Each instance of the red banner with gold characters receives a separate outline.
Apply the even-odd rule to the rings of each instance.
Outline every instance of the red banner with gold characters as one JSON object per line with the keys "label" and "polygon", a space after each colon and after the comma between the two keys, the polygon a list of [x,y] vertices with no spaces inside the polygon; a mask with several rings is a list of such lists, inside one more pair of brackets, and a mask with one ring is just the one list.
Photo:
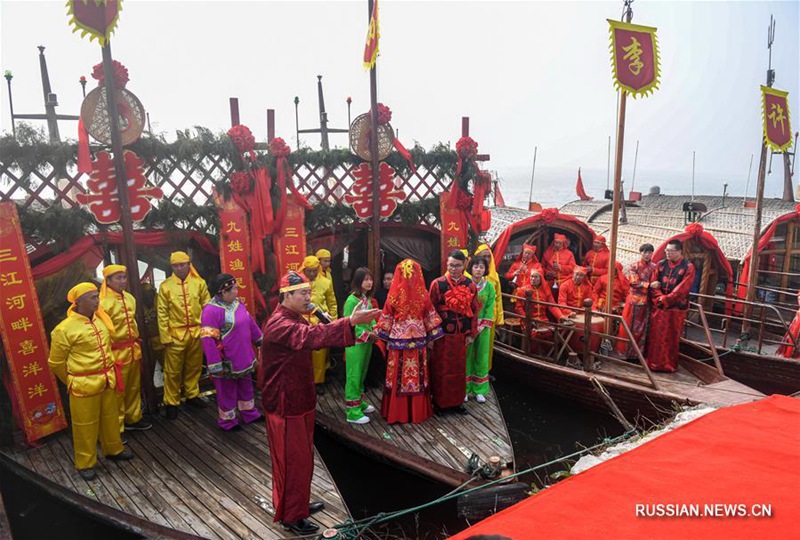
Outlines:
{"label": "red banner with gold characters", "polygon": [[298,271],[306,255],[306,241],[304,223],[304,208],[296,203],[293,197],[287,197],[286,202],[287,208],[281,231],[274,238],[274,248],[278,263],[278,272],[281,277],[289,271]]}
{"label": "red banner with gold characters", "polygon": [[255,315],[256,311],[254,301],[254,283],[250,260],[251,242],[246,211],[232,200],[218,201],[219,207],[220,229],[220,249],[221,271],[232,275],[236,280],[239,290],[238,299],[243,302],[250,313]]}
{"label": "red banner with gold characters", "polygon": [[440,197],[441,240],[442,273],[446,270],[447,259],[449,255],[453,250],[467,248],[468,228],[462,211],[449,203],[449,194],[445,192]]}
{"label": "red banner with gold characters", "polygon": [[776,152],[784,152],[792,146],[792,132],[790,124],[790,118],[788,102],[788,92],[768,87],[761,85],[762,97],[762,106],[765,143]]}
{"label": "red banner with gold characters", "polygon": [[29,443],[68,427],[56,381],[47,364],[49,350],[39,304],[20,226],[16,205],[10,202],[0,203],[0,286],[2,302],[0,306],[0,331],[9,368],[15,411],[22,428]]}
{"label": "red banner with gold characters", "polygon": [[660,81],[660,67],[656,28],[615,21],[609,19],[611,40],[611,49],[612,63],[615,85],[618,90],[624,90],[635,98],[641,96],[645,96],[657,89]]}

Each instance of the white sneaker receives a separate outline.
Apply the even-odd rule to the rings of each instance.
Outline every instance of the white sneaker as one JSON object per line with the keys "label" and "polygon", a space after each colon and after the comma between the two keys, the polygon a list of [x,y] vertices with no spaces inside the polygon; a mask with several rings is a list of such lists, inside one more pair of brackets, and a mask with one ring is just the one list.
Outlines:
{"label": "white sneaker", "polygon": [[359,424],[365,424],[370,422],[370,418],[366,416],[363,416],[355,420],[348,419],[346,420],[350,423]]}
{"label": "white sneaker", "polygon": [[469,401],[469,395],[467,395],[469,394],[465,395],[464,401],[465,403]]}
{"label": "white sneaker", "polygon": [[374,413],[376,411],[375,407],[371,405],[367,405],[367,407],[363,409],[362,410],[363,413],[368,414]]}
{"label": "white sneaker", "polygon": [[480,395],[480,394],[476,396],[476,401],[479,403],[485,403],[486,401],[486,399],[484,395]]}

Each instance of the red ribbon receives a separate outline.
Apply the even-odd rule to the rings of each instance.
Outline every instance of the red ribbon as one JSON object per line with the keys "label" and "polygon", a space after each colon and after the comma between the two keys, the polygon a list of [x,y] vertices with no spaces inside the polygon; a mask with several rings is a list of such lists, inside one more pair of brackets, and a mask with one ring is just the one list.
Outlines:
{"label": "red ribbon", "polygon": [[89,140],[89,136],[84,124],[83,119],[79,116],[78,131],[78,144],[77,167],[78,172],[88,174],[92,172],[92,166]]}
{"label": "red ribbon", "polygon": [[255,182],[254,199],[251,216],[251,259],[254,272],[266,273],[266,263],[263,245],[263,239],[274,231],[273,211],[270,194],[271,180],[266,169],[260,168],[254,171]]}

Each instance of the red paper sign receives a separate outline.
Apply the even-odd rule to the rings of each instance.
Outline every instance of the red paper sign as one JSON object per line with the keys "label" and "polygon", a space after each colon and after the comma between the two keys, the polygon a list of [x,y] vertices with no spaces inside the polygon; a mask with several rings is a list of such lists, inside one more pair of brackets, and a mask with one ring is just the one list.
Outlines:
{"label": "red paper sign", "polygon": [[97,38],[101,46],[104,46],[106,41],[114,30],[118,21],[121,0],[68,0],[67,5],[70,18],[69,23],[75,27],[73,32],[81,31],[81,37],[90,34],[90,41]]}
{"label": "red paper sign", "polygon": [[792,145],[792,132],[790,122],[788,103],[788,92],[783,91],[761,85],[762,95],[762,104],[765,142],[776,152],[783,152],[789,149]]}
{"label": "red paper sign", "polygon": [[19,421],[29,443],[68,427],[55,378],[48,366],[49,349],[23,237],[15,203],[0,203],[0,287],[2,302],[0,306],[0,331],[10,371],[14,402]]}
{"label": "red paper sign", "polygon": [[467,247],[468,227],[461,210],[449,204],[449,193],[443,193],[440,197],[441,241],[442,272],[445,270],[447,259],[452,251],[458,249],[462,249]]}
{"label": "red paper sign", "polygon": [[239,291],[238,298],[246,307],[251,314],[255,314],[254,293],[254,283],[250,261],[250,236],[246,212],[238,204],[230,200],[222,203],[219,209],[220,227],[220,255],[222,272],[230,274],[236,279]]}
{"label": "red paper sign", "polygon": [[[113,160],[108,152],[102,150],[92,162],[92,171],[87,183],[90,193],[76,194],[76,201],[88,206],[98,223],[105,224],[117,223],[120,219],[120,207],[117,189],[116,176]],[[157,187],[147,186],[147,181],[143,168],[144,162],[133,151],[125,150],[124,155],[125,172],[128,186],[128,201],[133,222],[141,222],[152,208],[149,198],[162,199],[163,191]]]}
{"label": "red paper sign", "polygon": [[614,72],[615,86],[619,89],[625,90],[634,97],[644,96],[658,87],[660,73],[659,58],[656,35],[656,28],[626,23],[618,21],[608,20],[610,25],[612,58],[612,64]]}
{"label": "red paper sign", "polygon": [[[372,171],[370,163],[363,163],[351,172],[356,179],[349,193],[344,195],[345,201],[353,207],[359,219],[366,221],[372,218],[373,212],[373,200]],[[406,200],[406,194],[400,189],[395,186],[395,169],[381,161],[379,169],[380,218],[387,219],[397,210],[398,202]]]}
{"label": "red paper sign", "polygon": [[274,248],[277,258],[279,275],[283,276],[289,271],[298,271],[306,255],[306,241],[304,225],[304,216],[305,212],[302,206],[296,204],[292,197],[287,197],[286,202],[287,207],[280,233],[274,236]]}

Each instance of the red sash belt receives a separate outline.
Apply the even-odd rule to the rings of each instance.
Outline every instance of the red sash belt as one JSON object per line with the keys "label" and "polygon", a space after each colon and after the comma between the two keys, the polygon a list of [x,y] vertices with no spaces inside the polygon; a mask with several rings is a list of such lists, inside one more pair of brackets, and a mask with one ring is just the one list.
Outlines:
{"label": "red sash belt", "polygon": [[111,350],[120,350],[134,347],[134,345],[141,343],[141,339],[137,338],[138,339],[123,341],[115,342],[111,344]]}
{"label": "red sash belt", "polygon": [[116,381],[116,387],[115,389],[117,393],[124,393],[125,390],[124,385],[124,381],[122,377],[122,365],[115,362],[112,366],[98,370],[82,373],[70,373],[68,374],[74,377],[82,377],[98,375],[103,375],[107,376],[108,371],[114,370]]}

